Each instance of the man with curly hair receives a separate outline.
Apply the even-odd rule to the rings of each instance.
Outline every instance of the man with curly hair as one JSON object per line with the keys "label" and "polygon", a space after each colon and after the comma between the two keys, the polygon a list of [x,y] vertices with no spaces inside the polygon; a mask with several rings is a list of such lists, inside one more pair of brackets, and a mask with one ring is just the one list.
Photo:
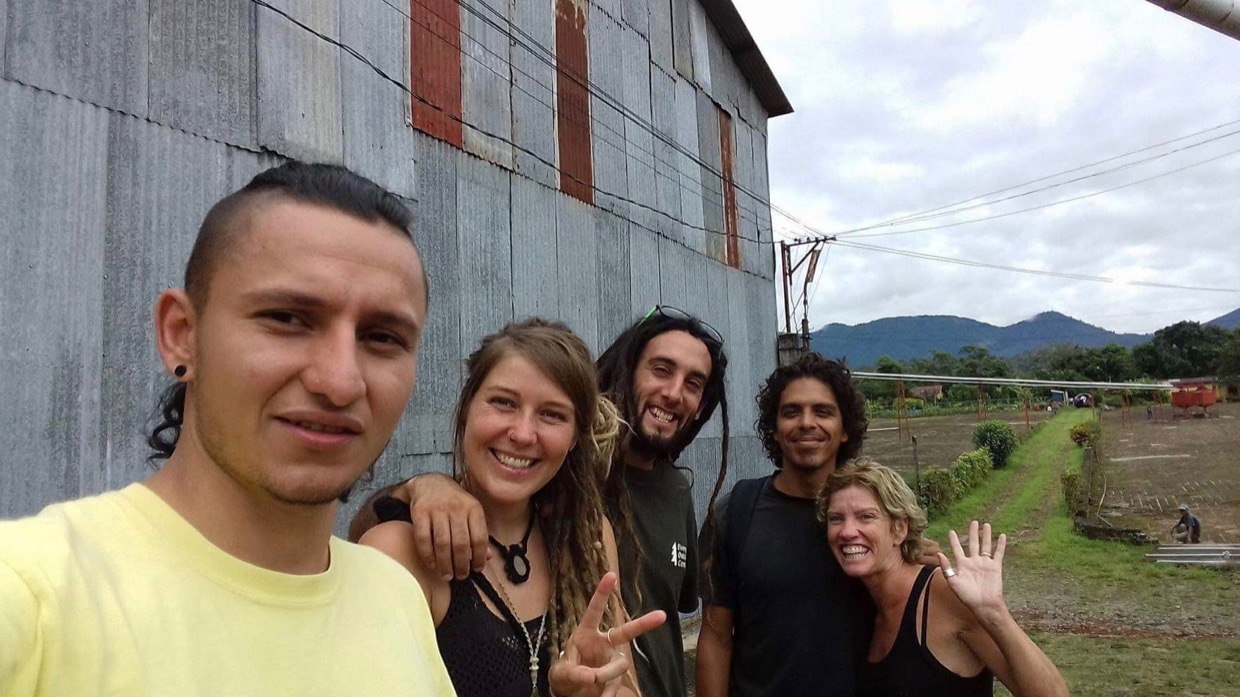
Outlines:
{"label": "man with curly hair", "polygon": [[756,396],[759,416],[755,427],[776,470],[769,476],[740,481],[713,509],[701,536],[704,620],[699,637],[696,672],[698,696],[705,697],[780,695],[851,697],[856,664],[865,658],[874,610],[862,587],[841,572],[815,514],[815,499],[830,473],[858,455],[868,427],[863,400],[844,364],[812,353],[772,373]]}

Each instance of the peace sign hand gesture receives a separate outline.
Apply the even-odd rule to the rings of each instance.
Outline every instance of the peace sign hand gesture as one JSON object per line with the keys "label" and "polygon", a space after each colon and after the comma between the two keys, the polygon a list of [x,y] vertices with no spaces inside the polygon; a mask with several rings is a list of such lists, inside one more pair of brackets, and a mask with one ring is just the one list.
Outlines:
{"label": "peace sign hand gesture", "polygon": [[970,523],[967,556],[962,548],[956,530],[949,531],[949,541],[955,560],[954,567],[943,553],[938,554],[940,565],[949,585],[963,604],[970,608],[975,614],[989,610],[1000,610],[1005,608],[1002,592],[1002,563],[1006,546],[1006,535],[1000,535],[992,553],[992,531],[989,523],[982,525],[979,541],[979,523],[975,520]]}
{"label": "peace sign hand gesture", "polygon": [[553,662],[548,674],[549,685],[552,693],[558,697],[613,697],[620,694],[623,686],[623,677],[630,667],[629,642],[637,637],[662,625],[666,619],[664,611],[654,611],[616,627],[605,630],[601,628],[604,611],[619,579],[614,572],[608,572],[600,581],[582,617],[560,657]]}

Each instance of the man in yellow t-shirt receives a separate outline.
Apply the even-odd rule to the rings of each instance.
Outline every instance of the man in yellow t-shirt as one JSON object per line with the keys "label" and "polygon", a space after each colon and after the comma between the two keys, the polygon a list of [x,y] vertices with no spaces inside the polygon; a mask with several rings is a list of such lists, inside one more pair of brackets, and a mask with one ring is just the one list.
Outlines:
{"label": "man in yellow t-shirt", "polygon": [[176,381],[163,396],[160,422],[149,440],[164,464],[150,479],[115,492],[49,507],[36,517],[0,524],[0,697],[112,695],[123,696],[452,695],[451,684],[439,656],[429,613],[416,581],[382,554],[331,537],[338,502],[385,448],[413,391],[418,342],[426,317],[427,287],[422,262],[409,234],[410,214],[394,195],[340,167],[291,163],[266,172],[214,206],[203,223],[186,269],[185,288],[165,291],[156,304],[156,333],[162,361]]}

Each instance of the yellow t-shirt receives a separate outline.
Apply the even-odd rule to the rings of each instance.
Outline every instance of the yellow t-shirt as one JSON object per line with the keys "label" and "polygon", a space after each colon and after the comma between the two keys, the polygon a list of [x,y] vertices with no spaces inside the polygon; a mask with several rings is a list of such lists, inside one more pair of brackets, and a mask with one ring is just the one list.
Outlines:
{"label": "yellow t-shirt", "polygon": [[120,491],[49,507],[36,517],[0,523],[0,697],[59,696],[273,697],[283,695],[302,697],[405,695],[410,697],[447,696],[455,693],[438,652],[433,623],[420,588],[406,570],[376,551],[332,538],[330,569],[311,577],[283,574],[247,564],[214,546],[147,488],[136,483]]}

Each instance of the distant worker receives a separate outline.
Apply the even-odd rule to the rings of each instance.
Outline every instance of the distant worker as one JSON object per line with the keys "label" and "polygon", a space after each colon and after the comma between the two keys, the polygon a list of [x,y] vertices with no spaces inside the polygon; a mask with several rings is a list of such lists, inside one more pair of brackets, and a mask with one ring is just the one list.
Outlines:
{"label": "distant worker", "polygon": [[1178,543],[1200,543],[1200,520],[1189,512],[1189,508],[1187,504],[1180,504],[1178,508],[1180,512],[1180,518],[1171,531],[1172,537]]}

